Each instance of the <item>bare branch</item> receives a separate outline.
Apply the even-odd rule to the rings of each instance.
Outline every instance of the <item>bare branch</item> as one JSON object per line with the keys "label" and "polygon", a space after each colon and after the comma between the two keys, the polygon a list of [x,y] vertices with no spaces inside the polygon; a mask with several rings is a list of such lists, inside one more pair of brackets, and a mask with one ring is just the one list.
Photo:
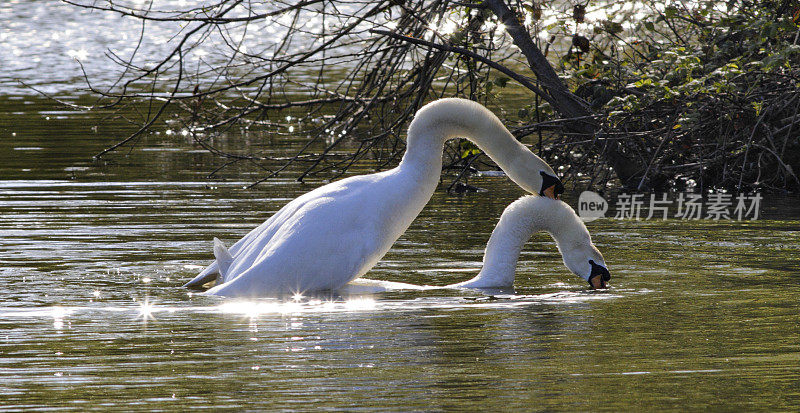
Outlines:
{"label": "bare branch", "polygon": [[502,65],[469,50],[463,48],[447,45],[439,44],[421,39],[401,35],[382,29],[371,29],[370,32],[387,36],[414,44],[430,47],[439,50],[447,52],[457,53],[485,63],[489,66],[507,75],[518,82],[525,87],[538,94],[543,98],[552,104],[550,96],[541,89],[534,85],[525,77]]}

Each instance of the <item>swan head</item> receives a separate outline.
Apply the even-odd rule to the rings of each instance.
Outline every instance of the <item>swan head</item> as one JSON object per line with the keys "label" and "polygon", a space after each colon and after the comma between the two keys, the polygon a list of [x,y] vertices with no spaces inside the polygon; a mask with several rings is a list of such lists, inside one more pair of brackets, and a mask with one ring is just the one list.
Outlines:
{"label": "swan head", "polygon": [[604,259],[601,253],[592,242],[591,235],[583,222],[569,205],[559,200],[551,200],[544,197],[538,197],[534,200],[527,201],[529,213],[539,217],[542,222],[542,227],[546,229],[555,240],[566,267],[573,273],[587,281],[592,288],[607,288],[607,283],[611,277]]}
{"label": "swan head", "polygon": [[[531,194],[535,194],[547,198],[557,200],[564,191],[564,186],[553,169],[540,158],[522,145],[518,144],[522,149],[514,155],[512,160],[506,161],[504,165],[501,165],[509,178],[522,188]],[[505,157],[512,158],[510,155]]]}
{"label": "swan head", "polygon": [[531,194],[537,194],[541,196],[555,200],[559,200],[561,195],[564,191],[564,185],[552,169],[532,153],[527,153],[522,156],[530,159],[521,162],[520,171],[511,170],[507,171],[507,175],[516,183]]}
{"label": "swan head", "polygon": [[595,289],[600,289],[607,288],[607,283],[611,277],[601,253],[593,244],[588,236],[577,242],[562,249],[562,254],[564,263],[571,272],[589,282],[590,286]]}

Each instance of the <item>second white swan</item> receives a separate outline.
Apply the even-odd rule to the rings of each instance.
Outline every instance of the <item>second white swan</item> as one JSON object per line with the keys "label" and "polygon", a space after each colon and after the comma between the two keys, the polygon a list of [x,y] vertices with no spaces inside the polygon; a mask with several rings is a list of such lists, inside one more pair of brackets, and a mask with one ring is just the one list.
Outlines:
{"label": "second white swan", "polygon": [[602,255],[592,242],[591,237],[586,227],[571,207],[562,201],[539,197],[526,196],[512,203],[505,209],[486,246],[482,268],[477,276],[470,280],[448,286],[470,288],[508,288],[513,286],[518,258],[523,246],[534,233],[542,230],[548,232],[556,242],[564,263],[570,271],[587,281],[594,288],[606,288],[610,275]]}

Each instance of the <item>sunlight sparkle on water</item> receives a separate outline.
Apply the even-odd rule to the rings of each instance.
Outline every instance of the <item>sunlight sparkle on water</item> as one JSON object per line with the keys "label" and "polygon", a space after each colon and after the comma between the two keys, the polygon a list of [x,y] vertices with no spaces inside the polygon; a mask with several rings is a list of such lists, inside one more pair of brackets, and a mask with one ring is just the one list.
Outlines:
{"label": "sunlight sparkle on water", "polygon": [[58,306],[52,308],[53,323],[53,327],[57,330],[61,330],[64,326],[64,322],[63,320],[65,316],[69,314],[68,310]]}
{"label": "sunlight sparkle on water", "polygon": [[88,52],[86,49],[82,49],[76,50],[68,50],[67,55],[70,57],[79,60],[86,60],[88,56]]}
{"label": "sunlight sparkle on water", "polygon": [[370,298],[362,297],[348,300],[344,303],[345,305],[345,309],[349,311],[358,311],[371,310],[375,308],[376,304],[374,299]]}
{"label": "sunlight sparkle on water", "polygon": [[140,302],[139,312],[139,316],[146,320],[150,319],[154,319],[153,312],[153,307],[154,307],[150,302],[149,304],[149,299],[145,299],[145,301],[141,303]]}

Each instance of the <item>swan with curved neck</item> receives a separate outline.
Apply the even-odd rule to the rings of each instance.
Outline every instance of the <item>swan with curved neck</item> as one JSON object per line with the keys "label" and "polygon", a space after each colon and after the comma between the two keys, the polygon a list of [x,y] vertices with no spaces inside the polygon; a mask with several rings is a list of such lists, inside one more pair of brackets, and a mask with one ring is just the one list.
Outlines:
{"label": "swan with curved neck", "polygon": [[513,286],[518,258],[524,245],[534,233],[542,230],[548,232],[556,242],[565,264],[570,271],[587,281],[594,288],[606,288],[606,283],[611,278],[602,255],[592,242],[590,234],[582,221],[568,205],[562,201],[541,197],[525,196],[514,202],[505,209],[486,246],[482,268],[477,276],[465,282],[450,285],[447,287],[480,288],[509,288]]}
{"label": "swan with curved neck", "polygon": [[228,250],[220,242],[215,242],[215,261],[185,286],[193,289],[220,276],[222,283],[205,292],[210,295],[233,296],[259,296],[323,290],[335,290],[365,273],[377,263],[408,227],[432,196],[440,177],[443,146],[448,139],[463,137],[472,141],[499,165],[513,181],[528,192],[556,198],[564,189],[549,166],[515,139],[494,114],[480,104],[462,99],[442,99],[426,105],[418,111],[408,130],[406,153],[397,167],[383,172],[347,178],[318,188],[291,201],[265,222],[238,241]]}
{"label": "swan with curved neck", "polygon": [[376,293],[389,290],[457,288],[498,289],[512,288],[515,278],[515,271],[520,253],[525,243],[538,231],[546,231],[554,238],[566,266],[575,274],[587,281],[592,288],[606,288],[610,275],[602,255],[592,242],[590,234],[584,224],[571,207],[561,201],[543,197],[525,196],[512,203],[506,208],[491,235],[485,250],[482,267],[477,276],[467,281],[439,287],[433,286],[421,286],[403,283],[364,279],[354,280],[339,291],[346,294]]}

